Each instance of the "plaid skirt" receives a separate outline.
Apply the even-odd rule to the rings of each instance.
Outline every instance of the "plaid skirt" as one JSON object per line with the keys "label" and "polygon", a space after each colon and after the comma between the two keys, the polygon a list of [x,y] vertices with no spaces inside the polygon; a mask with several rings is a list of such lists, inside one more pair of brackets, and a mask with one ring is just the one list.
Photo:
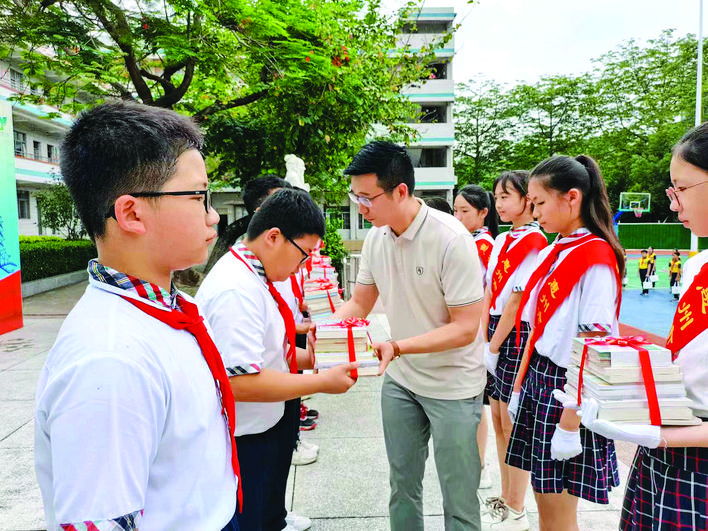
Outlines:
{"label": "plaid skirt", "polygon": [[[508,403],[510,399],[515,378],[522,358],[522,353],[517,355],[516,342],[516,328],[514,327],[510,333],[505,339],[500,348],[499,357],[495,376],[487,372],[487,384],[485,390],[490,398]],[[530,328],[528,322],[522,321],[520,335],[520,352],[523,353],[529,334]],[[488,338],[492,337],[498,325],[501,316],[495,316],[489,315]]]}
{"label": "plaid skirt", "polygon": [[708,448],[671,448],[649,449],[639,446],[628,479],[619,528],[624,531],[676,531],[708,530]]}
{"label": "plaid skirt", "polygon": [[553,389],[563,389],[566,382],[565,370],[555,364],[548,358],[534,350],[520,396],[520,405],[508,447],[506,458],[506,464],[531,472],[531,484],[536,493],[560,493],[567,489],[569,494],[595,503],[609,504],[608,492],[620,484],[614,443],[580,426],[580,435],[583,452],[572,459],[561,461],[551,459],[551,439],[563,411],[562,405],[552,397]]}

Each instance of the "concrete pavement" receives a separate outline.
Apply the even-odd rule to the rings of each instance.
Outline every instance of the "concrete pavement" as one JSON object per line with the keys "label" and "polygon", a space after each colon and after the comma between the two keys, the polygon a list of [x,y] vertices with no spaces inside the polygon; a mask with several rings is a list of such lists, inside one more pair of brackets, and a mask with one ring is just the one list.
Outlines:
{"label": "concrete pavement", "polygon": [[[313,519],[313,531],[388,530],[388,470],[380,418],[380,378],[363,376],[346,395],[318,395],[307,401],[308,405],[320,412],[317,429],[302,436],[320,445],[320,457],[316,463],[292,469],[286,503],[290,509]],[[25,328],[0,336],[0,530],[23,531],[45,530],[41,500],[33,469],[33,402],[35,385],[40,370],[65,316],[84,291],[86,282],[25,299]],[[609,507],[580,502],[580,529],[608,530],[617,528],[628,463],[634,451],[624,444],[619,450],[622,485],[612,493]],[[424,482],[424,511],[427,530],[443,530],[442,502],[433,460],[429,459]],[[375,339],[388,337],[384,315],[376,314],[372,316]],[[536,507],[529,489],[527,505],[533,530],[539,528]],[[487,460],[493,472],[496,461],[493,433],[490,429]],[[484,496],[498,495],[499,485],[482,492]]]}

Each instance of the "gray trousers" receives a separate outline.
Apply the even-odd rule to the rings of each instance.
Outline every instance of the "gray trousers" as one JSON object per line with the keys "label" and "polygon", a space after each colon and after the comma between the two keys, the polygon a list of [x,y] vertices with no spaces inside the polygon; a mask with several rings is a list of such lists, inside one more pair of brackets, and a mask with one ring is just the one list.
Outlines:
{"label": "gray trousers", "polygon": [[431,435],[433,439],[434,457],[443,499],[445,531],[477,531],[481,528],[479,503],[477,495],[481,466],[476,436],[477,428],[481,418],[482,394],[474,398],[455,400],[432,399],[417,395],[385,375],[382,387],[382,413],[385,443],[390,469],[391,498],[389,504],[391,531],[420,531],[424,529],[422,487],[425,464],[428,454],[428,442]]}

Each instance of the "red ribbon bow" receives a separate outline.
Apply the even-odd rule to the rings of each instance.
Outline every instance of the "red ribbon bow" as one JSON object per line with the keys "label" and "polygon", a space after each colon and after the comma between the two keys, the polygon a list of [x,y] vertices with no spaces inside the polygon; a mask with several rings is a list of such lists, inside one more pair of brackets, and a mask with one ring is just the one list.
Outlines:
{"label": "red ribbon bow", "polygon": [[588,348],[590,345],[631,347],[638,351],[643,381],[645,387],[649,408],[651,425],[661,426],[661,417],[656,390],[656,386],[648,350],[642,346],[652,344],[642,336],[622,336],[620,337],[590,338],[584,339],[584,345],[579,372],[578,389],[578,405],[581,405],[581,399],[583,380],[583,372],[588,353]]}
{"label": "red ribbon bow", "polygon": [[363,318],[351,317],[335,323],[330,323],[321,325],[319,326],[326,327],[339,327],[343,328],[352,327],[358,327],[369,326],[370,322]]}
{"label": "red ribbon bow", "polygon": [[[367,326],[371,323],[367,320],[362,318],[351,317],[335,323],[324,324],[320,326],[327,327],[336,327],[347,328],[347,337],[349,361],[352,363],[356,362],[356,355],[352,329],[355,327],[360,327]],[[356,380],[358,377],[358,372],[356,368],[351,371],[351,377]]]}

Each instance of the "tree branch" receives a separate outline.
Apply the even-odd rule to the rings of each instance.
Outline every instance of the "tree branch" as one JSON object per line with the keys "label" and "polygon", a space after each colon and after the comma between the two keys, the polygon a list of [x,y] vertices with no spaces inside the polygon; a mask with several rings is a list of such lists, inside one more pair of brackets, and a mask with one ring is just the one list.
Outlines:
{"label": "tree branch", "polygon": [[226,103],[217,102],[205,108],[193,115],[193,118],[198,122],[202,120],[207,116],[209,116],[221,111],[249,104],[254,102],[262,98],[267,95],[269,89],[265,89],[258,92],[243,97],[237,98]]}
{"label": "tree branch", "polygon": [[[194,77],[195,65],[195,60],[191,57],[187,62],[183,79],[179,86],[175,88],[173,84],[164,80],[163,87],[165,87],[165,94],[161,97],[154,101],[154,105],[159,107],[170,108],[184,97]],[[172,90],[168,91],[166,85],[170,86]]]}

